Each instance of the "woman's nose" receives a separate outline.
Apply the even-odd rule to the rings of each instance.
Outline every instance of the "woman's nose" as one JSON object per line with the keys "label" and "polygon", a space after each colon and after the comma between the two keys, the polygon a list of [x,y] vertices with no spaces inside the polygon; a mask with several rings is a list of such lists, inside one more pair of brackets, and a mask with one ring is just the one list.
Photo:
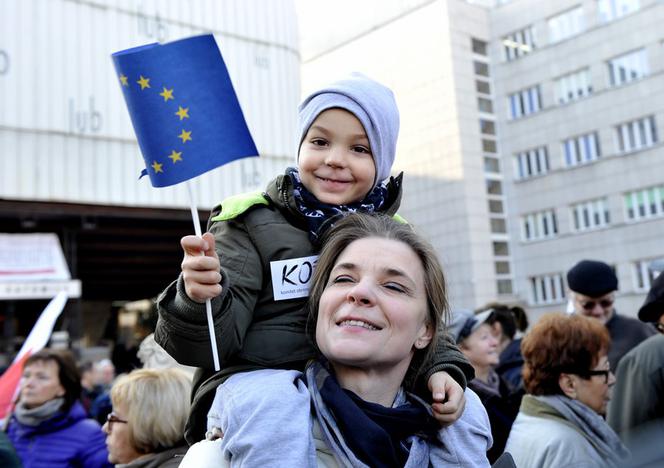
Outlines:
{"label": "woman's nose", "polygon": [[367,282],[360,281],[352,287],[350,291],[348,292],[347,299],[350,303],[354,303],[358,305],[371,305],[374,303],[375,299],[373,292],[370,286],[365,283]]}

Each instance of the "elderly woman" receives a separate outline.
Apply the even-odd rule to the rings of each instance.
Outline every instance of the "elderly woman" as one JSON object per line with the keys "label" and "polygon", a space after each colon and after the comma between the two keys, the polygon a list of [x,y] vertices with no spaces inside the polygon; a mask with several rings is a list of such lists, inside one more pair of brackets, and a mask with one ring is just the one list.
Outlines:
{"label": "elderly woman", "polygon": [[80,378],[76,364],[70,353],[66,351],[43,349],[29,357],[25,362],[20,387],[19,401],[9,422],[7,433],[25,467],[109,467],[103,434],[98,423],[87,418],[86,412],[78,399],[81,392]]}
{"label": "elderly woman", "polygon": [[[220,443],[225,463],[242,467],[244,454],[257,438],[263,440],[266,432],[275,440],[269,446],[258,448],[264,452],[264,465],[276,465],[283,456],[279,433],[301,433],[301,466],[472,466],[489,466],[485,454],[492,441],[487,416],[476,394],[467,390],[465,411],[459,420],[442,430],[432,415],[429,405],[407,391],[431,355],[447,309],[445,282],[441,268],[432,248],[407,225],[382,217],[354,214],[338,222],[328,235],[316,266],[309,301],[309,332],[322,356],[307,366],[306,371],[269,370],[233,375],[221,391],[229,393],[223,398],[216,398],[209,414],[210,424],[219,426],[225,435]],[[256,408],[251,394],[234,392],[234,381],[251,378],[256,392],[270,391],[274,395],[289,395],[276,403],[292,408],[313,407],[306,419],[270,420],[269,408],[264,411]],[[193,452],[186,466],[202,466]],[[232,411],[220,406],[221,401],[233,402]],[[244,420],[228,417],[229,413],[244,416]],[[293,398],[293,385],[299,390],[298,398]],[[256,438],[256,431],[264,432]]]}
{"label": "elderly woman", "polygon": [[177,467],[187,449],[183,436],[184,428],[190,407],[191,380],[187,373],[179,369],[139,369],[118,378],[111,390],[110,394],[114,412],[109,414],[103,429],[107,435],[108,457],[110,462],[128,467],[154,468],[163,467]]}
{"label": "elderly woman", "polygon": [[517,466],[558,467],[567,466],[590,467],[621,467],[628,453],[616,434],[603,419],[610,396],[610,386],[616,381],[610,370],[607,354],[611,342],[605,326],[599,321],[579,315],[550,314],[543,316],[523,340],[522,349],[525,361],[523,371],[524,382],[527,394],[523,399],[519,413],[512,427],[506,448],[513,456]]}

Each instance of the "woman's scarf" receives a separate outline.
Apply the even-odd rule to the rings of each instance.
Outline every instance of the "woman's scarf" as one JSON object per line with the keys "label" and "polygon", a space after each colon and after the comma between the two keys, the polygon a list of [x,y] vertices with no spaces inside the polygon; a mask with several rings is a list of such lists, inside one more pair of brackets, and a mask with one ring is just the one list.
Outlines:
{"label": "woman's scarf", "polygon": [[[308,225],[310,239],[315,246],[318,240],[325,230],[331,226],[329,220],[338,218],[348,213],[355,212],[371,213],[380,212],[383,208],[387,199],[388,193],[387,185],[383,182],[376,186],[363,200],[343,205],[333,205],[324,203],[318,200],[302,183],[297,168],[288,168],[286,172],[291,178],[293,185],[293,194],[298,211],[306,218]],[[325,229],[321,228],[325,223]]]}
{"label": "woman's scarf", "polygon": [[61,408],[64,402],[64,398],[56,398],[46,402],[39,406],[29,409],[19,402],[14,411],[14,415],[20,423],[26,426],[36,427],[43,422],[52,418]]}
{"label": "woman's scarf", "polygon": [[550,406],[564,418],[578,428],[595,448],[603,460],[613,465],[610,466],[620,466],[622,462],[629,456],[629,452],[618,436],[600,415],[586,405],[577,400],[572,399],[561,395],[551,395],[547,396],[534,396],[535,399]]}
{"label": "woman's scarf", "polygon": [[336,378],[326,367],[325,363],[314,361],[307,370],[307,382],[314,399],[323,404],[332,415],[345,443],[357,458],[367,465],[373,467],[401,467],[405,465],[409,454],[408,438],[415,435],[425,438],[435,438],[440,427],[432,415],[430,409],[418,401],[408,401],[402,405],[390,408],[363,400],[352,391],[341,388]]}
{"label": "woman's scarf", "polygon": [[492,368],[489,372],[487,381],[486,382],[476,377],[476,378],[471,381],[474,387],[481,390],[485,393],[499,397],[501,397],[500,390],[500,377]]}

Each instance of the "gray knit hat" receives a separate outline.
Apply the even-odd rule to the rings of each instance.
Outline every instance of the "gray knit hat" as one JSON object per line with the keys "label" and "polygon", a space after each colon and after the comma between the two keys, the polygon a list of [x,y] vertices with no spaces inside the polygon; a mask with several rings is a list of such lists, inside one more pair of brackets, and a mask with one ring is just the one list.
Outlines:
{"label": "gray knit hat", "polygon": [[494,310],[492,309],[487,310],[475,315],[472,311],[463,309],[462,309],[452,311],[452,318],[451,322],[448,326],[448,332],[454,339],[456,343],[460,343],[484,323],[489,320]]}
{"label": "gray knit hat", "polygon": [[309,128],[320,113],[331,108],[342,108],[354,114],[362,124],[367,134],[376,169],[376,178],[374,186],[388,178],[394,161],[399,127],[399,114],[395,99],[391,90],[383,85],[359,73],[352,73],[349,77],[335,82],[316,91],[303,100],[299,107],[299,133],[298,150]]}

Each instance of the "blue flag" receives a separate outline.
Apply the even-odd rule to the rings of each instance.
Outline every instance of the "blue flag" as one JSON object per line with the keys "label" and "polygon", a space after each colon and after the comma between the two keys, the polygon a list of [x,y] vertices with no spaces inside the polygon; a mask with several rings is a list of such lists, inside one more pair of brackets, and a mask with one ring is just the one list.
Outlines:
{"label": "blue flag", "polygon": [[142,174],[148,173],[153,187],[163,187],[179,183],[237,159],[259,155],[249,131],[223,59],[212,35],[202,35],[164,44],[150,44],[114,53],[112,57],[146,167]]}

